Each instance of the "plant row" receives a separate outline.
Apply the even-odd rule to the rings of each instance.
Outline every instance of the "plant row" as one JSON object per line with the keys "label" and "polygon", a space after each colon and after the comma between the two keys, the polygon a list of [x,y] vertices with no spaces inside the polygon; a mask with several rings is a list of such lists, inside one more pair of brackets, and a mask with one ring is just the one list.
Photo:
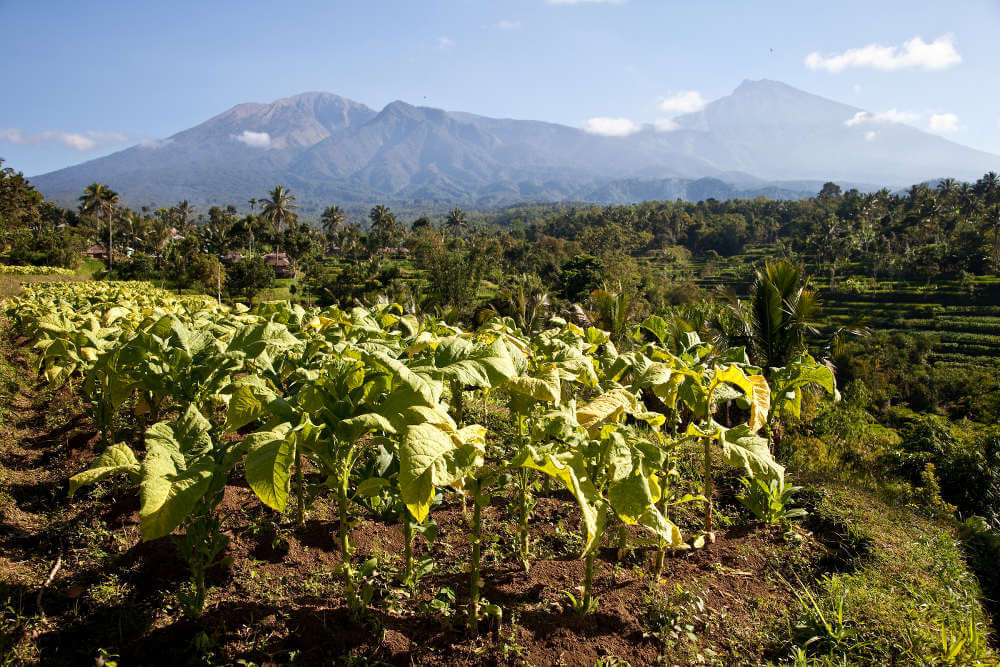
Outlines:
{"label": "plant row", "polygon": [[[720,461],[744,470],[747,506],[763,520],[775,517],[788,493],[783,467],[772,458],[770,438],[783,414],[798,414],[804,388],[812,384],[835,395],[833,372],[804,353],[783,369],[753,367],[742,348],[718,350],[689,332],[675,337],[665,322],[654,315],[635,328],[620,350],[606,332],[553,318],[543,330],[528,334],[499,316],[470,332],[390,303],[374,307],[307,309],[281,301],[231,308],[200,297],[177,297],[142,283],[55,283],[30,286],[7,306],[8,317],[35,342],[41,372],[55,386],[69,383],[84,394],[106,447],[89,468],[70,479],[70,494],[114,475],[138,487],[142,539],[175,538],[191,570],[192,592],[186,609],[200,615],[207,596],[206,572],[223,558],[227,543],[218,509],[225,485],[241,474],[262,504],[304,522],[310,504],[321,494],[335,498],[338,539],[347,604],[361,614],[372,592],[365,586],[374,563],[356,564],[348,533],[359,509],[397,515],[405,536],[403,584],[412,588],[430,564],[414,562],[413,540],[433,533],[433,511],[445,494],[457,494],[470,516],[468,623],[473,632],[484,615],[500,611],[481,599],[480,545],[483,538],[483,512],[493,492],[514,489],[509,518],[517,524],[517,552],[525,570],[534,560],[530,535],[534,498],[542,478],[566,490],[579,506],[585,575],[574,605],[583,614],[596,607],[593,586],[597,549],[612,526],[640,526],[657,551],[657,569],[669,551],[696,548],[714,539],[713,472]],[[469,402],[484,393],[505,404],[517,434],[503,439],[467,419]],[[684,479],[676,462],[680,445],[698,446],[703,461],[698,479]],[[686,535],[673,518],[679,505],[700,505],[702,526]]]}

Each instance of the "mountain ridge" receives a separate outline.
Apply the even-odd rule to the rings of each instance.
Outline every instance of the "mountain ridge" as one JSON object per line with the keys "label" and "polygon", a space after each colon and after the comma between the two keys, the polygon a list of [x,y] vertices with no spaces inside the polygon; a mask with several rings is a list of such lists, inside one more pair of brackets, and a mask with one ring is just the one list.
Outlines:
{"label": "mountain ridge", "polygon": [[[88,183],[99,180],[117,189],[128,204],[166,205],[184,198],[199,205],[239,202],[260,196],[279,182],[293,189],[306,214],[331,203],[360,207],[375,203],[422,202],[431,205],[495,206],[525,201],[590,201],[619,204],[632,193],[654,198],[736,192],[774,192],[791,198],[815,193],[788,189],[780,183],[837,181],[898,187],[947,175],[971,179],[1000,166],[1000,158],[899,123],[847,123],[863,109],[814,95],[775,80],[744,80],[730,95],[714,100],[698,111],[674,117],[674,131],[661,131],[649,124],[629,136],[604,136],[546,121],[504,119],[414,105],[397,99],[377,111],[359,102],[331,93],[312,91],[266,103],[244,102],[161,141],[140,144],[94,160],[33,177],[32,181],[50,200],[71,204]],[[726,187],[693,186],[704,179],[715,179]]]}

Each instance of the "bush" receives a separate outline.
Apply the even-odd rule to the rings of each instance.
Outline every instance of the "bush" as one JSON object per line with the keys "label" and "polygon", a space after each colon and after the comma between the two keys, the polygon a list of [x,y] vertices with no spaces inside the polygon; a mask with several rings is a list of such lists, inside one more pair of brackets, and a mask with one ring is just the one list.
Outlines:
{"label": "bush", "polygon": [[228,292],[233,296],[242,297],[251,302],[258,292],[272,286],[275,278],[274,269],[260,257],[246,257],[233,265],[228,273],[226,283]]}
{"label": "bush", "polygon": [[150,256],[142,253],[134,253],[130,258],[118,264],[115,268],[116,278],[122,280],[150,280],[156,276],[156,268],[154,259]]}
{"label": "bush", "polygon": [[45,233],[35,240],[26,238],[16,244],[9,253],[8,259],[12,264],[42,266],[52,266],[75,270],[80,266],[83,241],[69,231]]}

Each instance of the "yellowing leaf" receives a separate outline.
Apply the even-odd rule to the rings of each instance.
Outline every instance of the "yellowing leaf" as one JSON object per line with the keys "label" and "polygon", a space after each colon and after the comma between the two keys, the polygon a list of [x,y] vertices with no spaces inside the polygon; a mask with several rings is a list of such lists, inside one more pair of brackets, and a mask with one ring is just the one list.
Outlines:
{"label": "yellowing leaf", "polygon": [[582,407],[578,408],[576,416],[580,425],[586,428],[591,438],[596,438],[600,431],[601,425],[608,422],[615,421],[624,413],[637,411],[638,407],[637,400],[634,395],[622,388],[615,388],[599,396]]}
{"label": "yellowing leaf", "polygon": [[770,411],[771,395],[770,388],[765,378],[761,375],[752,375],[747,378],[753,384],[752,399],[750,402],[750,416],[749,425],[751,430],[756,432],[765,425]]}

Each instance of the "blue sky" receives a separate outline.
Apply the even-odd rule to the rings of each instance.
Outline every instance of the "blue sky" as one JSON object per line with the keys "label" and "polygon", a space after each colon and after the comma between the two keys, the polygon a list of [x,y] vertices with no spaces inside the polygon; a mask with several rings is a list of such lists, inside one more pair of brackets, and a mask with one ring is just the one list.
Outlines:
{"label": "blue sky", "polygon": [[869,122],[905,122],[971,146],[1000,154],[1000,91],[996,85],[996,36],[1000,31],[1000,2],[965,0],[956,3],[899,1],[783,2],[636,0],[374,0],[353,2],[307,0],[278,3],[214,0],[207,2],[20,2],[0,0],[0,43],[6,67],[0,68],[0,158],[29,176],[84,161],[141,141],[166,137],[245,101],[265,102],[310,90],[333,92],[377,108],[395,100],[492,116],[546,120],[609,133],[625,133],[638,123],[668,123],[671,116],[730,93],[743,79],[770,78],[871,111]]}

